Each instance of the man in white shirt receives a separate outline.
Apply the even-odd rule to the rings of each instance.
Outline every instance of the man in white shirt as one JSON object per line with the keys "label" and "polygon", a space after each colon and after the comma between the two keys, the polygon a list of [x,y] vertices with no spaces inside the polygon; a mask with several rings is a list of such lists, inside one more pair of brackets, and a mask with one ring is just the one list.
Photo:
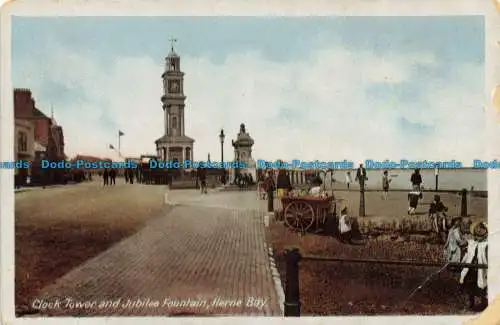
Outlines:
{"label": "man in white shirt", "polygon": [[[475,311],[481,311],[485,309],[488,303],[487,296],[487,269],[469,268],[464,268],[461,273],[460,280],[460,284],[462,284],[469,297],[469,307]],[[477,222],[471,225],[471,233],[475,238],[468,240],[467,251],[461,263],[476,264],[488,264],[488,260],[487,256],[488,252],[487,233],[487,229],[484,223],[480,222]],[[481,302],[479,306],[475,304],[475,299],[476,297],[480,298]]]}
{"label": "man in white shirt", "polygon": [[312,186],[314,186],[310,189],[309,194],[312,196],[322,196],[323,194],[322,184],[322,180],[318,177],[317,177],[312,180]]}

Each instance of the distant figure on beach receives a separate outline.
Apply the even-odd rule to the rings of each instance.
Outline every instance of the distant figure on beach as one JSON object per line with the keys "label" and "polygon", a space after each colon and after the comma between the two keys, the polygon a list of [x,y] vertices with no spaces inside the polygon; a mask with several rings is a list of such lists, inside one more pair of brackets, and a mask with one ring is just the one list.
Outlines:
{"label": "distant figure on beach", "polygon": [[103,173],[103,186],[108,186],[109,184],[109,173],[108,169],[105,169]]}
{"label": "distant figure on beach", "polygon": [[392,180],[389,176],[387,171],[386,169],[383,173],[382,178],[383,197],[384,200],[388,200],[389,185]]}
{"label": "distant figure on beach", "polygon": [[116,183],[116,170],[112,168],[109,172],[110,181],[110,185],[115,185]]}
{"label": "distant figure on beach", "polygon": [[124,175],[126,184],[127,183],[129,182],[129,176],[128,169],[124,169]]}
{"label": "distant figure on beach", "polygon": [[437,233],[441,233],[442,231],[446,231],[446,213],[448,209],[442,202],[439,195],[434,195],[434,201],[431,203],[428,214],[432,221],[434,231]]}
{"label": "distant figure on beach", "polygon": [[345,176],[345,182],[347,186],[347,190],[348,189],[350,188],[350,184],[353,183],[352,176],[350,171],[348,171]]}
{"label": "distant figure on beach", "polygon": [[452,226],[448,233],[447,239],[444,248],[444,255],[447,262],[455,263],[459,263],[462,258],[462,248],[466,245],[466,241],[464,239],[461,230],[461,226],[462,220],[459,216],[452,219]]}
{"label": "distant figure on beach", "polygon": [[420,169],[415,169],[413,174],[411,176],[410,182],[411,180],[413,190],[417,191],[421,191],[422,177],[420,173]]}
{"label": "distant figure on beach", "polygon": [[366,170],[363,165],[364,164],[360,164],[358,169],[357,170],[356,176],[355,180],[360,183],[360,187],[364,188],[365,182],[366,181],[368,180],[366,172]]}
{"label": "distant figure on beach", "polygon": [[352,227],[350,218],[348,214],[348,210],[347,207],[343,207],[341,211],[341,214],[339,220],[339,228],[340,238],[339,238],[342,243],[352,243]]}
{"label": "distant figure on beach", "polygon": [[408,215],[414,215],[420,198],[421,198],[422,194],[420,192],[416,191],[411,191],[408,195],[409,206],[408,211]]}
{"label": "distant figure on beach", "polygon": [[[464,289],[468,296],[469,300],[469,308],[475,311],[481,311],[487,308],[488,303],[487,292],[487,269],[469,268],[464,268],[461,273],[460,279],[459,283],[463,285]],[[487,240],[488,232],[487,227],[483,222],[478,222],[471,225],[471,234],[475,237],[467,241],[467,252],[462,261],[463,263],[478,264],[488,264],[488,245]],[[480,304],[476,305],[475,299],[477,296],[480,300]]]}

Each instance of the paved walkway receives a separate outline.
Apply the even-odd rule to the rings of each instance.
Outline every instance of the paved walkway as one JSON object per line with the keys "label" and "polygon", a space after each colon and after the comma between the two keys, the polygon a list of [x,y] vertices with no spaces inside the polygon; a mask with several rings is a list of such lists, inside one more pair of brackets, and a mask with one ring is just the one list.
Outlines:
{"label": "paved walkway", "polygon": [[269,263],[268,250],[265,243],[265,229],[263,223],[263,212],[252,210],[219,208],[202,206],[185,206],[179,205],[166,215],[153,220],[142,230],[62,277],[54,284],[44,289],[38,300],[33,301],[32,308],[39,309],[45,307],[41,314],[57,316],[163,316],[187,313],[194,313],[198,315],[217,314],[259,315],[276,316],[281,314]]}

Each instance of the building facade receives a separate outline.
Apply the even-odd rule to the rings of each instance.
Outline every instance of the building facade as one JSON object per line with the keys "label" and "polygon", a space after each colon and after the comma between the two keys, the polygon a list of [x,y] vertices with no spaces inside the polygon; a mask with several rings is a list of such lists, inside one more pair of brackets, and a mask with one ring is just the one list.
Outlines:
{"label": "building facade", "polygon": [[[31,163],[35,158],[35,129],[33,124],[30,120],[19,119],[15,118],[15,135],[14,152],[16,161],[26,161]],[[18,169],[16,168],[15,172],[17,185],[21,185],[23,183],[28,182],[28,179],[31,175],[31,168],[25,169],[22,168]]]}
{"label": "building facade", "polygon": [[[63,176],[60,171],[52,169],[45,171],[43,176],[40,166],[40,160],[45,159],[54,161],[65,160],[63,128],[57,124],[53,117],[48,117],[37,108],[32,93],[29,89],[14,89],[14,115],[16,123],[16,159],[22,159],[19,157],[23,156],[30,160],[32,168],[30,172],[33,180],[40,183],[42,177],[44,178],[43,182],[48,183],[63,181]],[[27,151],[19,152],[19,146]],[[31,126],[32,131],[29,131]]]}
{"label": "building facade", "polygon": [[158,158],[162,160],[169,160],[181,162],[185,160],[193,160],[193,153],[194,139],[185,135],[185,103],[186,97],[184,93],[184,74],[181,70],[180,65],[180,58],[175,52],[172,45],[171,51],[166,58],[165,70],[162,76],[164,93],[161,98],[162,106],[164,113],[164,135],[155,141]]}

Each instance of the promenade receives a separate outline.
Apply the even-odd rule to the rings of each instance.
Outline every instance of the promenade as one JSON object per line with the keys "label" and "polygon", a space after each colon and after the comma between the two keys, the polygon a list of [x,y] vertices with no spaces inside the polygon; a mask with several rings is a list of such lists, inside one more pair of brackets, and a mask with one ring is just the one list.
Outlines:
{"label": "promenade", "polygon": [[[237,193],[247,198],[247,209],[236,205],[226,204],[224,198],[232,202],[234,197],[214,192],[202,197],[198,191],[172,191],[176,205],[172,207],[164,207],[135,225],[135,231],[109,244],[108,249],[97,252],[98,247],[94,247],[94,254],[87,254],[88,260],[81,263],[30,294],[18,299],[23,302],[17,310],[24,314],[62,316],[94,315],[107,316],[201,315],[280,315],[281,311],[270,267],[262,210],[255,209],[255,193]],[[148,200],[145,196],[161,193],[164,201],[164,188],[160,186],[122,185],[107,189],[93,189],[91,185],[85,184],[72,194],[99,191],[104,196],[113,197],[112,191],[117,191],[128,200],[139,203]],[[122,217],[119,213],[102,216],[97,209],[89,208],[86,213],[94,219],[100,219],[111,232],[132,216]],[[81,219],[80,232],[88,232],[94,225]],[[69,256],[51,257],[55,259],[53,267],[61,264],[61,258],[67,262]],[[88,193],[86,207],[91,207],[91,202],[99,199]],[[47,241],[40,246],[47,251],[55,250]],[[87,238],[86,246],[96,246],[95,239]],[[34,269],[25,265],[24,272],[28,274]],[[38,214],[37,219],[49,217]],[[20,256],[27,262],[28,255]],[[19,235],[18,242],[26,239]],[[21,284],[26,277],[18,279]],[[18,276],[24,275],[20,270]],[[76,217],[68,216],[70,220]]]}
{"label": "promenade", "polygon": [[[199,315],[281,315],[280,303],[270,267],[264,222],[267,206],[267,200],[258,200],[256,191],[225,191],[211,190],[205,196],[196,190],[167,190],[164,186],[125,184],[120,179],[115,187],[103,188],[98,182],[84,183],[74,186],[38,189],[16,194],[16,309],[19,315],[88,315],[113,316],[194,314]],[[407,199],[405,192],[390,192],[388,201],[382,200],[380,192],[366,192],[366,219],[386,219],[406,217]],[[353,216],[357,216],[359,205],[359,191],[335,191],[336,197],[349,208]],[[487,203],[485,198],[471,197],[469,213],[486,219]],[[455,194],[443,193],[442,198],[452,216],[460,200]],[[423,203],[416,211],[424,216],[434,193],[425,193]],[[181,305],[187,301],[198,301],[192,305]],[[276,198],[275,208],[279,210],[279,202]],[[53,303],[50,308],[43,303]]]}

